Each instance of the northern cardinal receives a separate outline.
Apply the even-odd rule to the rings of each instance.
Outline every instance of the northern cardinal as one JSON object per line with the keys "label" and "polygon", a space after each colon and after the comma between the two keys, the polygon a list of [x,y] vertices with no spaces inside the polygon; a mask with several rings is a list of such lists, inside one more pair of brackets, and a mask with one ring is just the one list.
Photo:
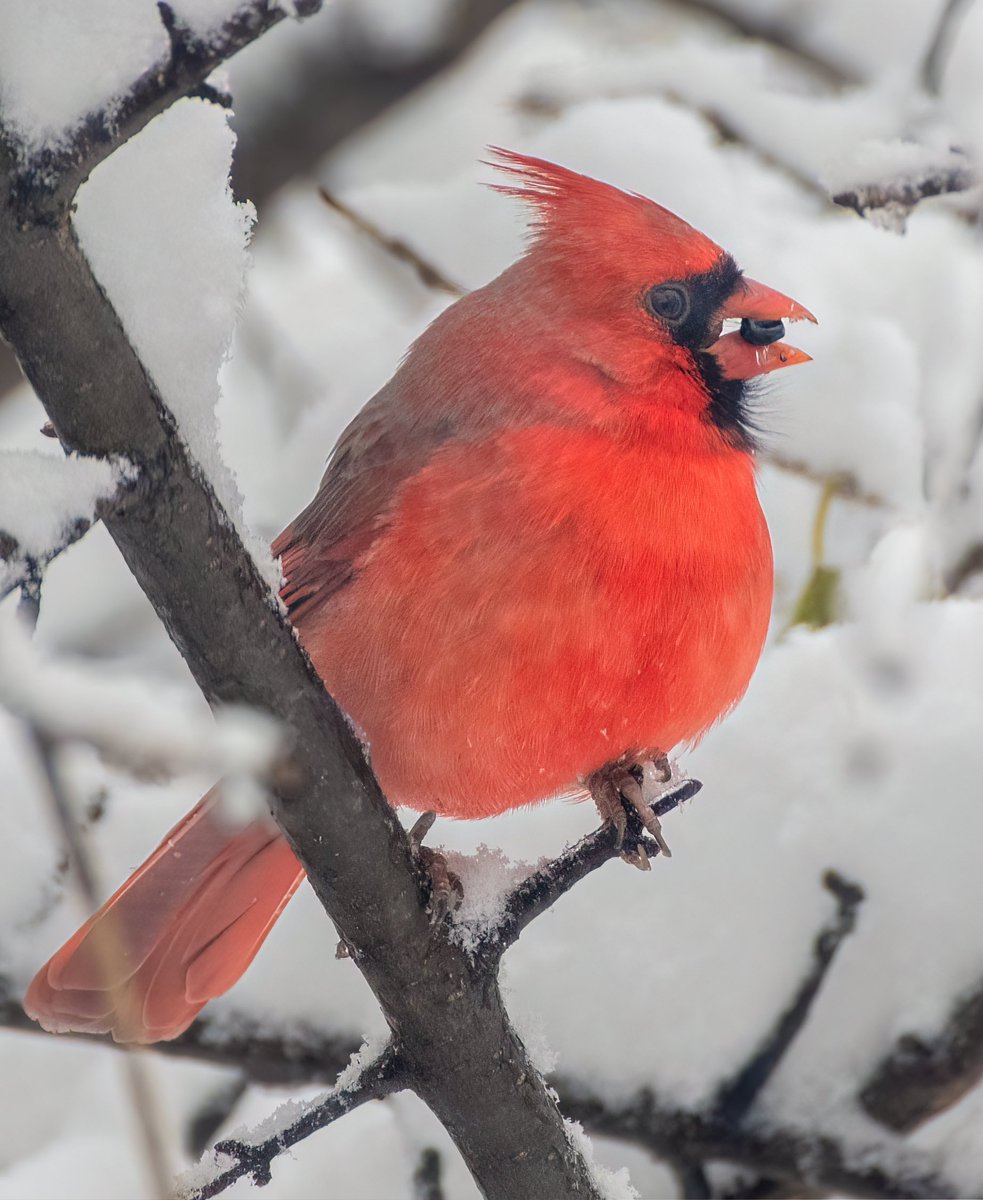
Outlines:
{"label": "northern cardinal", "polygon": [[[650,201],[538,159],[500,150],[505,190],[533,204],[535,234],[525,254],[492,282],[451,305],[418,339],[394,377],[359,413],[339,440],[314,500],[274,543],[286,579],[281,593],[297,632],[326,686],[364,735],[378,779],[391,803],[461,818],[484,817],[578,789],[593,796],[605,818],[624,824],[623,798],[657,832],[637,786],[636,766],[706,732],[744,693],[766,638],[772,594],[771,542],[757,498],[746,380],[809,358],[780,341],[784,319],[814,318],[796,302],[742,275],[730,255],[679,218]],[[230,830],[209,794],[111,899],[37,974],[26,995],[25,1010],[50,1030],[110,1031],[119,1041],[146,1042],[175,1037],[244,971],[304,874],[286,842],[269,822]],[[741,319],[741,329],[722,334],[727,318]]]}

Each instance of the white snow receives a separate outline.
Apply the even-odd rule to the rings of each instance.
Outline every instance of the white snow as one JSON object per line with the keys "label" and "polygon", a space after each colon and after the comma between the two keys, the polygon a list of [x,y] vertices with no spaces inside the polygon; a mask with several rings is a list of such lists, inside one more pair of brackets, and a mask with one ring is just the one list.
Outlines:
{"label": "white snow", "polygon": [[0,122],[12,132],[28,153],[63,142],[87,114],[106,111],[111,118],[114,101],[144,72],[164,62],[169,50],[168,38],[152,0],[87,0],[83,5],[71,0],[47,0],[31,7],[30,18],[25,20],[25,7],[14,0],[0,2]]}
{"label": "white snow", "polygon": [[62,457],[37,452],[9,450],[0,454],[0,532],[16,542],[15,552],[0,561],[0,594],[20,575],[26,559],[42,557],[65,538],[79,521],[91,521],[98,501],[110,498],[121,484],[133,476],[129,464],[76,456]]}
{"label": "white snow", "polygon": [[603,1200],[641,1200],[640,1194],[631,1183],[627,1168],[611,1171],[596,1161],[592,1143],[578,1122],[568,1120],[564,1122],[569,1143],[582,1154],[587,1163],[595,1184]]}
{"label": "white snow", "polygon": [[213,723],[184,689],[148,691],[139,677],[108,679],[81,662],[50,658],[36,648],[10,606],[0,617],[0,704],[57,741],[79,741],[97,748],[109,759],[146,774],[202,770],[248,776],[268,769],[282,743],[276,723],[251,709],[228,706],[219,711]]}
{"label": "white snow", "polygon": [[[841,572],[836,625],[782,634],[808,575],[818,483],[765,464],[761,489],[777,555],[772,639],[746,701],[682,761],[705,790],[664,825],[675,856],[646,875],[615,862],[590,876],[533,924],[505,958],[502,984],[517,1026],[537,1060],[619,1102],[650,1086],[669,1103],[700,1104],[749,1055],[802,978],[815,934],[833,910],[819,877],[830,866],[862,884],[868,897],[802,1034],[761,1100],[767,1114],[864,1145],[880,1135],[856,1110],[857,1087],[902,1032],[931,1036],[957,994],[983,976],[979,780],[983,771],[983,612],[978,585],[944,598],[944,578],[983,535],[983,252],[976,229],[941,202],[916,208],[900,238],[830,205],[824,185],[865,184],[950,163],[949,146],[983,152],[983,5],[968,8],[936,106],[912,85],[942,0],[727,0],[735,11],[787,24],[791,35],[860,78],[843,91],[680,5],[621,2],[591,6],[531,1],[515,5],[461,63],[344,144],[319,171],[344,200],[470,287],[502,269],[523,247],[522,209],[478,185],[488,142],[541,154],[659,199],[728,247],[748,273],[796,297],[819,315],[820,326],[788,331],[815,362],[772,378],[758,403],[771,450],[819,475],[848,472],[877,503],[835,500],[826,526],[826,561]],[[311,183],[300,183],[266,205],[243,301],[251,212],[233,203],[224,184],[233,141],[223,113],[200,101],[184,101],[101,167],[79,198],[78,235],[196,458],[240,526],[238,485],[247,522],[269,539],[312,495],[337,432],[393,370],[407,345],[447,302],[325,208]],[[68,733],[141,758],[148,742],[199,772],[164,783],[138,780],[74,742],[59,760],[81,812],[105,792],[106,815],[86,828],[107,892],[142,857],[252,735],[216,731],[185,670],[102,529],[97,529],[50,566],[34,650],[5,638],[0,654],[3,693]],[[110,1057],[88,1047],[0,1034],[0,1057],[38,1085],[0,1097],[0,1196],[100,1195],[110,1166],[128,1195],[149,1195]],[[28,22],[25,6],[0,4],[0,108],[33,149],[115,94],[166,50],[153,4],[88,4],[85,20],[51,0]],[[363,1107],[277,1161],[269,1197],[407,1197],[421,1146],[440,1147],[448,1200],[472,1200],[476,1192],[444,1131],[412,1096]],[[69,903],[31,754],[16,719],[0,717],[0,890],[1,968],[20,984],[84,916]],[[242,983],[209,1011],[232,1028],[238,1012],[271,1026],[307,1021],[331,1034],[384,1036],[384,1020],[355,965],[332,957],[337,935],[307,888],[300,891]],[[471,940],[495,917],[508,887],[596,824],[590,806],[554,803],[473,825],[440,821],[427,844],[443,845],[468,892],[455,929]],[[24,390],[0,404],[0,447],[30,453],[16,495],[42,495],[45,503],[8,505],[0,459],[0,529],[13,511],[39,553],[94,499],[36,433],[43,416]],[[363,21],[384,48],[378,5],[351,0],[315,34],[291,23],[229,70],[232,83],[272,104],[335,36],[333,21]],[[980,1091],[912,1138],[973,1194],[983,1173]],[[154,1060],[175,1160],[188,1161],[180,1138],[205,1093],[228,1082],[226,1071]],[[635,1150],[597,1139],[594,1151],[614,1171],[627,1163],[641,1195],[668,1195],[671,1179]],[[254,1126],[305,1091],[250,1088],[223,1127]],[[406,34],[408,55],[434,32],[441,6],[431,3]],[[182,3],[182,14],[212,29],[227,5]],[[241,300],[243,318],[217,384]]]}
{"label": "white snow", "polygon": [[175,104],[101,165],[79,192],[75,224],[81,244],[134,345],[152,375],[193,456],[275,587],[279,576],[262,541],[252,538],[241,522],[241,503],[236,484],[220,453],[215,417],[219,391],[217,372],[228,351],[243,288],[249,237],[255,214],[251,205],[234,202],[227,181],[234,141],[225,110],[202,100],[188,99]]}

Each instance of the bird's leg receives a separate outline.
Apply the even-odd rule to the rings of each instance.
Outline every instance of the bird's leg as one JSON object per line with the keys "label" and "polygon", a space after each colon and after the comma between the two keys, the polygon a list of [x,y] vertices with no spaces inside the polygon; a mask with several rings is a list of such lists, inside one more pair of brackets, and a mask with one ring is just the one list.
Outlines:
{"label": "bird's leg", "polygon": [[649,832],[665,857],[671,857],[671,852],[662,833],[659,818],[645,800],[642,786],[644,763],[651,761],[664,782],[672,775],[665,754],[654,752],[640,757],[636,754],[625,755],[588,776],[585,782],[602,819],[616,829],[616,847],[621,850],[621,858],[642,870],[650,870],[650,862],[643,843],[637,841],[633,849],[624,848],[630,813],[636,816],[645,830]]}
{"label": "bird's leg", "polygon": [[436,813],[428,811],[421,814],[408,833],[413,855],[428,878],[430,885],[430,910],[431,924],[439,924],[449,912],[458,909],[463,899],[464,891],[460,878],[449,869],[443,855],[423,845],[423,839],[432,827],[436,819]]}

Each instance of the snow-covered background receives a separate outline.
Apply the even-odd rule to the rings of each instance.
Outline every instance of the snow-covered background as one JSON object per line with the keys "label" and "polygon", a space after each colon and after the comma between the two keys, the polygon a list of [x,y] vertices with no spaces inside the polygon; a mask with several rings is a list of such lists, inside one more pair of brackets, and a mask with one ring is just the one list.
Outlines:
{"label": "snow-covered background", "polygon": [[[786,31],[790,49],[748,40],[700,6],[644,0],[528,0],[513,5],[455,65],[380,117],[254,211],[226,189],[234,141],[223,110],[203,100],[182,100],[97,170],[80,194],[76,225],[82,244],[184,432],[257,554],[311,496],[337,433],[396,366],[406,346],[449,301],[321,201],[317,183],[466,287],[488,280],[522,249],[523,212],[481,185],[488,143],[535,153],[656,198],[727,247],[749,273],[806,303],[821,323],[793,335],[815,363],[773,377],[760,402],[768,449],[760,486],[775,545],[777,582],[772,638],[745,702],[682,763],[705,784],[701,796],[665,824],[675,856],[645,875],[614,863],[593,875],[527,931],[505,960],[503,981],[516,1022],[540,1057],[613,1101],[648,1085],[670,1101],[696,1106],[750,1053],[807,968],[813,936],[832,908],[819,876],[831,866],[864,886],[868,899],[804,1031],[763,1097],[764,1110],[852,1140],[876,1132],[855,1106],[858,1086],[904,1031],[932,1036],[958,995],[983,977],[983,580],[961,566],[983,537],[983,255],[973,195],[921,204],[901,235],[831,205],[826,192],[948,165],[954,145],[973,159],[983,147],[983,5],[970,5],[952,47],[939,99],[925,97],[917,79],[943,0],[726,0],[738,19]],[[200,795],[243,727],[193,737],[210,719],[188,673],[101,526],[50,566],[33,648],[11,630],[16,595],[0,603],[0,700],[21,713],[37,692],[91,688],[101,713],[134,713],[130,741],[159,719],[185,772],[163,781],[134,776],[88,744],[83,720],[60,757],[107,893]],[[52,1038],[0,1031],[0,1198],[150,1196],[117,1053]],[[107,105],[168,50],[152,0],[39,0],[33,7],[0,0],[0,118],[29,151],[49,143],[88,110]],[[0,714],[0,974],[21,984],[85,915],[66,875],[29,745],[17,716]],[[412,1096],[363,1107],[276,1164],[270,1199],[408,1197],[420,1146],[441,1148],[448,1200],[477,1195],[443,1131]],[[378,1034],[383,1022],[354,965],[334,959],[334,932],[306,888],[295,899],[247,975],[214,1009],[356,1037]],[[419,55],[456,14],[452,0],[348,1],[305,24],[278,27],[222,73],[244,119],[289,101],[291,81],[353,27],[381,58]],[[26,384],[0,398],[0,527],[35,555],[112,488],[111,474],[64,463]],[[596,825],[591,807],[554,804],[476,824],[441,823],[432,839],[464,854],[484,845],[532,863]],[[230,1084],[232,1072],[146,1056],[174,1168],[187,1165],[186,1128],[202,1104]],[[968,1193],[983,1177],[983,1089],[916,1135]],[[826,480],[848,477],[822,528],[822,561],[839,579],[826,628],[788,627],[815,565],[814,526]],[[643,1197],[671,1194],[672,1179],[640,1152],[597,1139],[599,1160],[629,1169]],[[291,1093],[249,1087],[223,1128],[259,1121]],[[203,31],[234,3],[175,5]]]}

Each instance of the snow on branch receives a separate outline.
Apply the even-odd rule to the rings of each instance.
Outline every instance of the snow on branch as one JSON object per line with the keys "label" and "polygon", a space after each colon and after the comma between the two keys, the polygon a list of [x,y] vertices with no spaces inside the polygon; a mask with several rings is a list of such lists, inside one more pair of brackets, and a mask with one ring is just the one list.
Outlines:
{"label": "snow on branch", "polygon": [[733,1123],[739,1123],[748,1113],[768,1081],[772,1077],[805,1024],[841,944],[855,928],[858,910],[864,899],[863,889],[831,870],[822,878],[823,887],[836,899],[837,908],[833,919],[817,934],[813,949],[813,962],[788,1006],[745,1065],[719,1087],[713,1111]]}
{"label": "snow on branch", "polygon": [[[479,936],[475,950],[476,957],[494,962],[517,941],[522,931],[578,882],[608,861],[619,857],[621,850],[616,844],[614,828],[602,826],[525,879],[503,901],[495,924]],[[686,778],[651,805],[656,815],[662,817],[696,795],[702,788],[700,781]],[[661,851],[653,839],[647,837],[636,814],[630,813],[624,846],[627,850],[642,845],[650,859],[656,857]]]}
{"label": "snow on branch", "polygon": [[[236,6],[221,25],[206,32],[184,22],[166,0],[159,0],[158,11],[168,37],[169,52],[165,60],[147,69],[107,109],[87,114],[67,140],[51,143],[25,156],[17,153],[18,169],[11,196],[24,217],[40,222],[57,220],[67,211],[75,192],[96,167],[174,102],[204,84],[211,73],[225,61],[289,15],[307,16],[319,11],[323,0],[294,0],[290,5],[274,0],[249,0]],[[13,141],[13,133],[0,131],[0,140]]]}
{"label": "snow on branch", "polygon": [[759,1122],[734,1125],[705,1110],[680,1109],[663,1103],[647,1088],[625,1103],[611,1102],[582,1081],[558,1079],[553,1081],[566,1112],[596,1135],[629,1140],[671,1163],[683,1155],[700,1162],[727,1162],[779,1183],[779,1189],[763,1194],[802,1195],[805,1190],[886,1200],[979,1194],[976,1189],[967,1190],[943,1173],[932,1155],[909,1148],[897,1138],[852,1144],[792,1125]]}
{"label": "snow on branch", "polygon": [[878,172],[872,180],[843,187],[833,192],[832,199],[838,205],[852,209],[859,215],[896,232],[904,232],[905,224],[913,209],[925,199],[966,191],[978,182],[975,173],[962,154],[954,149],[941,155],[911,142],[896,141],[875,146],[865,144],[859,148],[865,159],[865,170]]}
{"label": "snow on branch", "polygon": [[178,79],[151,79],[143,93],[123,104],[119,131],[84,141],[54,182],[30,176],[9,139],[0,139],[0,329],[16,353],[66,448],[95,456],[123,455],[140,468],[140,482],[103,522],[212,704],[237,703],[275,714],[287,728],[291,769],[279,773],[273,813],[302,863],[318,897],[400,1037],[400,1053],[412,1067],[414,1090],[449,1130],[479,1186],[493,1200],[509,1200],[516,1195],[600,1195],[584,1159],[570,1143],[557,1104],[509,1020],[494,971],[478,971],[463,948],[432,927],[424,906],[425,886],[400,823],[381,792],[354,733],[327,693],[204,473],[193,459],[160,392],[79,243],[62,226],[71,191],[92,166],[241,45],[282,14],[266,3],[250,5],[248,26],[174,69]]}
{"label": "snow on branch", "polygon": [[202,768],[217,775],[252,776],[268,773],[282,747],[282,735],[273,719],[248,709],[231,707],[220,710],[214,722],[203,718],[199,706],[189,706],[185,692],[168,693],[159,686],[149,693],[142,679],[109,678],[84,664],[49,658],[35,647],[17,620],[0,622],[0,704],[51,742],[79,741],[91,745],[109,760],[150,776]]}
{"label": "snow on branch", "polygon": [[52,455],[27,452],[4,452],[0,457],[0,599],[19,586],[39,583],[44,567],[65,549],[84,535],[105,508],[113,503],[118,491],[132,479],[132,471],[126,463],[111,460],[73,456],[61,458]]}
{"label": "snow on branch", "polygon": [[289,1102],[281,1106],[272,1117],[253,1130],[243,1130],[217,1143],[205,1161],[178,1178],[178,1190],[183,1200],[211,1200],[240,1179],[249,1177],[256,1186],[270,1183],[272,1162],[292,1146],[367,1102],[384,1098],[408,1087],[408,1075],[393,1046],[389,1043],[373,1061],[364,1066],[358,1054],[330,1092],[309,1103]]}

